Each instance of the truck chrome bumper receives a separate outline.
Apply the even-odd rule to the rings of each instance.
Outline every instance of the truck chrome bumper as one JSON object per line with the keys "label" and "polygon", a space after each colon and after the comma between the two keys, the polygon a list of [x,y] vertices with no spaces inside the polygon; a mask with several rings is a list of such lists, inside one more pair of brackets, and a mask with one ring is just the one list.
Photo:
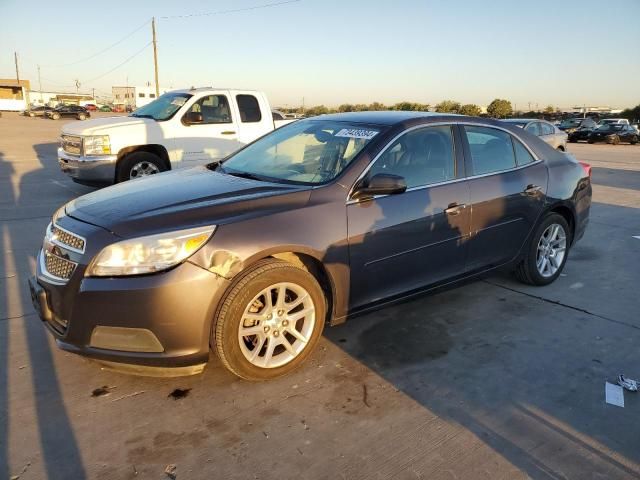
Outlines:
{"label": "truck chrome bumper", "polygon": [[62,148],[58,148],[58,160],[61,170],[73,179],[78,181],[95,182],[102,182],[113,183],[115,178],[115,171],[117,159],[117,155],[78,156],[67,153]]}

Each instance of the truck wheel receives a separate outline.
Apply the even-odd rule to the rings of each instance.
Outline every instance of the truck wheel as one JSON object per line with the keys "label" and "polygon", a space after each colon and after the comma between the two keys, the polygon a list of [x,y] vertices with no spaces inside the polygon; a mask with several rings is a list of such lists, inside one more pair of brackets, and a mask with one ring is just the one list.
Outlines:
{"label": "truck wheel", "polygon": [[326,311],[326,301],[323,291],[315,278],[304,269],[280,260],[268,259],[259,262],[242,275],[229,292],[221,306],[211,332],[211,343],[225,367],[241,378],[254,381],[272,379],[289,373],[301,365],[312,353],[323,331]]}
{"label": "truck wheel", "polygon": [[116,177],[117,182],[121,182],[131,180],[158,173],[166,170],[164,163],[158,156],[148,152],[140,151],[142,152],[134,152],[127,155],[118,162]]}
{"label": "truck wheel", "polygon": [[521,282],[532,285],[540,286],[549,284],[556,280],[562,271],[566,262],[571,242],[571,236],[569,226],[564,217],[556,213],[551,212],[545,216],[534,232],[529,243],[526,247],[526,251],[522,260],[515,270],[516,276]]}

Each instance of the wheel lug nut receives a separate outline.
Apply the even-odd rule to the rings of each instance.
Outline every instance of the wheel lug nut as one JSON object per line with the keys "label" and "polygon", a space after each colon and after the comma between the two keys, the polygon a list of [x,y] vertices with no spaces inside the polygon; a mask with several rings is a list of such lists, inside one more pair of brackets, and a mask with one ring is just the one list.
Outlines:
{"label": "wheel lug nut", "polygon": [[278,316],[282,316],[284,313],[284,311],[282,310],[278,310]]}
{"label": "wheel lug nut", "polygon": [[270,328],[269,326],[265,326],[264,328],[264,332],[267,333],[269,332]]}
{"label": "wheel lug nut", "polygon": [[275,337],[279,336],[279,332],[278,330],[274,330],[273,334]]}
{"label": "wheel lug nut", "polygon": [[287,325],[288,327],[288,322],[289,324],[288,319],[287,321],[286,319],[282,321],[282,325],[286,327]]}
{"label": "wheel lug nut", "polygon": [[267,317],[268,319],[272,319],[273,316],[270,312]]}

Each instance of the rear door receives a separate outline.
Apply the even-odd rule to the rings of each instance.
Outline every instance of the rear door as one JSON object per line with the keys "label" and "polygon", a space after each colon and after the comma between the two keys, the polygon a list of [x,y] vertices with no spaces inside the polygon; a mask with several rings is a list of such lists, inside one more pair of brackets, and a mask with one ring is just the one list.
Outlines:
{"label": "rear door", "polygon": [[236,91],[232,93],[234,100],[234,106],[237,110],[238,125],[237,137],[239,142],[244,145],[250,143],[256,139],[274,129],[274,120],[267,101],[263,94],[255,92],[248,92]]}
{"label": "rear door", "polygon": [[388,173],[402,176],[406,180],[408,188],[404,193],[376,197],[361,201],[353,200],[348,202],[347,209],[351,278],[350,307],[355,308],[460,275],[464,270],[469,224],[469,192],[466,184],[461,181],[463,166],[460,143],[454,141],[452,125],[423,127],[407,132],[391,143],[366,174],[369,178],[378,173]]}
{"label": "rear door", "polygon": [[[240,148],[241,144],[238,139],[237,129],[238,131],[237,117],[231,106],[232,100],[227,92],[222,91],[201,96],[183,112],[181,112],[180,125],[174,141],[175,148],[174,155],[180,166],[185,167],[208,163],[225,157]],[[184,121],[185,115],[192,112],[202,113],[202,123],[186,125]]]}
{"label": "rear door", "polygon": [[468,271],[478,271],[494,266],[500,265],[514,258],[519,251],[542,211],[547,185],[547,167],[542,161],[538,161],[522,142],[505,130],[486,126],[466,125],[462,127],[466,166],[467,171],[470,175],[468,181],[471,205],[471,227],[467,266]]}

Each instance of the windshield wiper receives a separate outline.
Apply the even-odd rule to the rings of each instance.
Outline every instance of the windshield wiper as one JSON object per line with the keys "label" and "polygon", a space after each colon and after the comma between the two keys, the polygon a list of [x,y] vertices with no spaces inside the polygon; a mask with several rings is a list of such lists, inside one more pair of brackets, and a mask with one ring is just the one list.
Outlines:
{"label": "windshield wiper", "polygon": [[128,116],[139,118],[147,118],[154,119],[156,118],[151,115],[145,114],[138,114],[132,113]]}
{"label": "windshield wiper", "polygon": [[250,179],[260,181],[265,181],[263,177],[253,174],[249,172],[239,171],[232,171],[224,169],[220,165],[219,169],[221,172],[226,174],[242,178]]}

